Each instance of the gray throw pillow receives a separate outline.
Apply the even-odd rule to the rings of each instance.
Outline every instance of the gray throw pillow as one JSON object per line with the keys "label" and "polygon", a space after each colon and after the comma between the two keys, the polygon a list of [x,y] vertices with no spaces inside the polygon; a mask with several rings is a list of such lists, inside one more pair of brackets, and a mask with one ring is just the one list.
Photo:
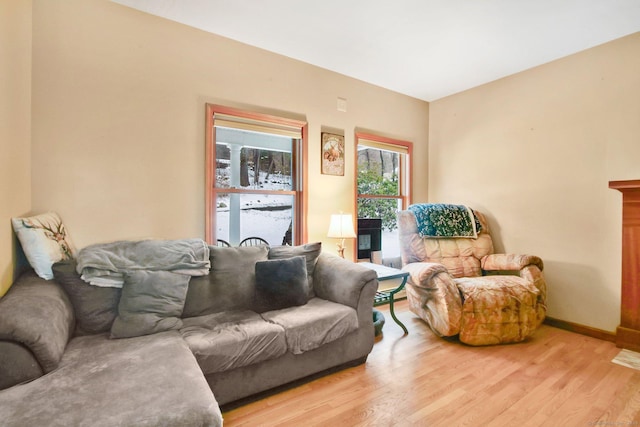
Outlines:
{"label": "gray throw pillow", "polygon": [[125,338],[151,334],[168,330],[182,328],[182,322],[180,318],[183,311],[190,276],[166,271],[155,271],[141,270],[126,274],[121,297],[118,307],[118,314],[111,328],[111,338]]}
{"label": "gray throw pillow", "polygon": [[76,320],[76,326],[75,335],[84,335],[100,333],[109,331],[117,314],[117,309],[122,290],[117,288],[93,286],[82,280],[76,270],[76,260],[67,260],[53,264],[52,269],[55,281],[61,285],[72,303]]}
{"label": "gray throw pillow", "polygon": [[305,305],[308,300],[308,283],[306,265],[306,258],[303,256],[296,256],[296,257],[285,259],[261,261],[255,264],[256,285],[255,302],[255,310],[259,313],[295,306]]}
{"label": "gray throw pillow", "polygon": [[321,251],[321,242],[315,242],[296,246],[276,246],[270,247],[268,257],[270,259],[281,259],[290,258],[296,256],[305,256],[306,260],[306,266],[309,284],[309,293],[308,295],[309,299],[315,296],[313,289],[313,275],[316,263]]}

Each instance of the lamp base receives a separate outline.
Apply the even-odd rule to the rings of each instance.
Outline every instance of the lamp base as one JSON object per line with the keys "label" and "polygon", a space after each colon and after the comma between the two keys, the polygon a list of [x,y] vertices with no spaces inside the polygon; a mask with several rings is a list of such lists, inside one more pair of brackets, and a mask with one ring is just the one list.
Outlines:
{"label": "lamp base", "polygon": [[344,249],[345,251],[344,243],[344,239],[342,239],[342,241],[338,243],[337,244],[338,253],[340,257],[344,258]]}

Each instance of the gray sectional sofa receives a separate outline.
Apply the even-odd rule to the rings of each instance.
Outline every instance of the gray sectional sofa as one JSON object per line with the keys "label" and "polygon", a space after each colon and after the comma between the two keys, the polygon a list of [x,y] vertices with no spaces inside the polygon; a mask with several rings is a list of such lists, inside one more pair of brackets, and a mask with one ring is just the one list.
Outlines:
{"label": "gray sectional sofa", "polygon": [[[114,338],[114,321],[125,309],[121,300],[126,289],[96,287],[86,284],[77,273],[75,261],[64,261],[54,265],[55,280],[46,281],[31,272],[21,275],[0,302],[0,423],[4,426],[46,425],[53,426],[222,426],[221,405],[333,368],[364,363],[373,345],[372,305],[378,281],[373,271],[330,254],[320,253],[320,243],[293,247],[210,248],[211,271],[208,275],[190,278],[180,318],[168,330],[126,338]],[[299,271],[301,261],[306,276],[305,285],[305,297],[287,295],[283,298],[273,292],[289,293],[289,289],[277,289],[278,275],[292,276],[286,271],[294,260]],[[259,284],[266,278],[272,282],[266,290]]]}

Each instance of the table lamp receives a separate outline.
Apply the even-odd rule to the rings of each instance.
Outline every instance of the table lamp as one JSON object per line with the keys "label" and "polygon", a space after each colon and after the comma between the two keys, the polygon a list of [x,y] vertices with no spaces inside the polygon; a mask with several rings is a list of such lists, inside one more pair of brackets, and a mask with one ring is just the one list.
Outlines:
{"label": "table lamp", "polygon": [[332,214],[329,229],[327,236],[331,238],[337,238],[341,239],[337,246],[339,255],[344,259],[344,242],[345,238],[355,238],[356,236],[353,225],[353,219],[351,214]]}

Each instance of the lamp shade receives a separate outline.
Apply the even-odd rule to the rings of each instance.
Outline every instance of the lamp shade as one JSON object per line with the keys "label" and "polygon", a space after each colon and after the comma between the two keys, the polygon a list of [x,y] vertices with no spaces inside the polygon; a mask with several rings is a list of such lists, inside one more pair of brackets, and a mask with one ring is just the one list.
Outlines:
{"label": "lamp shade", "polygon": [[351,214],[332,214],[328,233],[326,237],[335,238],[355,238],[356,236],[353,225],[353,219]]}

